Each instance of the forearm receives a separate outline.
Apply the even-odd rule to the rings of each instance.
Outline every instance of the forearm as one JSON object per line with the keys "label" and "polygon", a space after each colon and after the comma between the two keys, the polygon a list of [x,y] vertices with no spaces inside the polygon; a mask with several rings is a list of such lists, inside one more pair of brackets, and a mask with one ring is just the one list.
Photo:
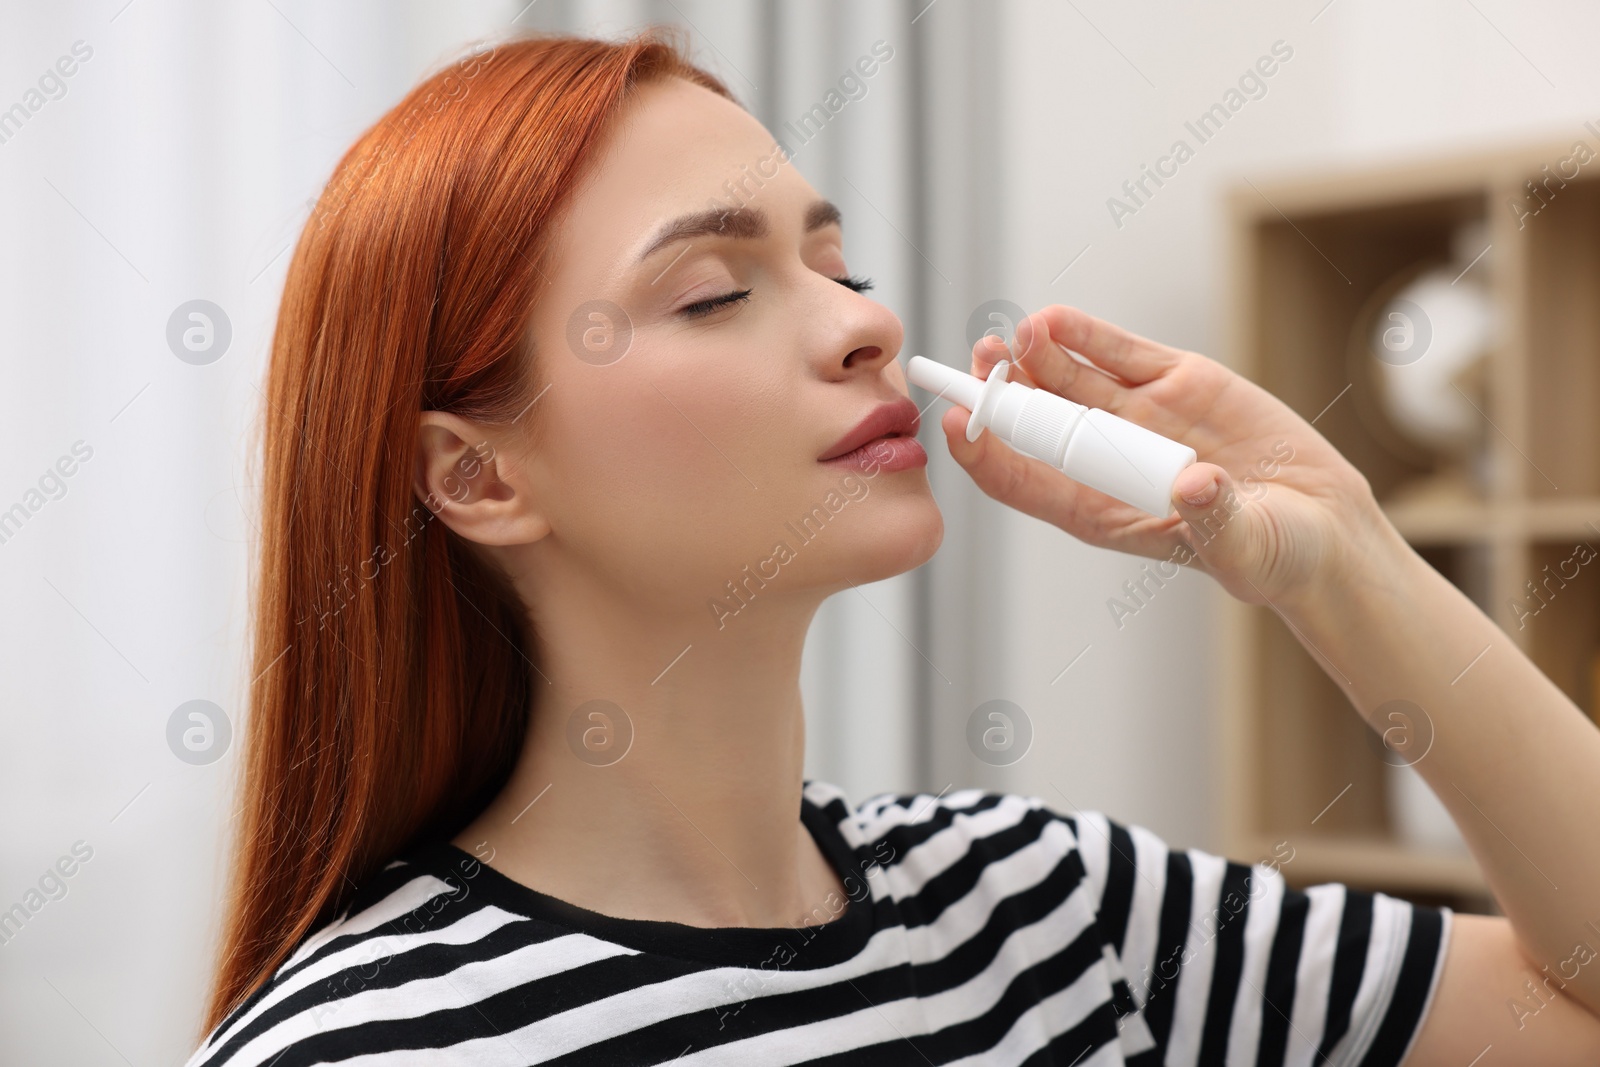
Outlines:
{"label": "forearm", "polygon": [[1294,602],[1276,605],[1304,647],[1342,687],[1358,711],[1380,733],[1388,727],[1386,703],[1401,699],[1421,707],[1432,727],[1432,746],[1407,756],[1450,811],[1532,961],[1549,967],[1553,989],[1566,979],[1565,992],[1600,1015],[1600,895],[1600,731],[1475,604],[1421,558],[1376,511],[1353,532],[1347,560]]}

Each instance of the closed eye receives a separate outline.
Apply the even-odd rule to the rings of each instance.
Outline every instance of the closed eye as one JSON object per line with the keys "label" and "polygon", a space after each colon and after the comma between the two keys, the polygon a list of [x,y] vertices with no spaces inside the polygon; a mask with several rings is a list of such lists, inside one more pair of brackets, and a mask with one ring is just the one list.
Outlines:
{"label": "closed eye", "polygon": [[[692,318],[706,315],[720,308],[748,299],[753,290],[744,289],[731,292],[687,305],[679,310],[681,314]],[[870,278],[859,278],[850,275],[832,279],[858,293],[872,288],[874,284]]]}
{"label": "closed eye", "polygon": [[753,290],[745,289],[732,292],[687,305],[680,309],[680,313],[690,317],[697,317],[709,314],[721,307],[738,302],[748,298]]}

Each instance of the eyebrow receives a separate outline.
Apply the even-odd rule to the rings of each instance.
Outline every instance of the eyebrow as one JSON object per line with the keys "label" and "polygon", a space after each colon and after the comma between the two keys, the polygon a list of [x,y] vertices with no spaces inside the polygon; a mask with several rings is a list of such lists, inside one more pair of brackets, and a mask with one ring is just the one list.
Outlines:
{"label": "eyebrow", "polygon": [[[764,237],[769,233],[769,218],[761,208],[739,208],[732,211],[715,208],[684,215],[665,224],[637,258],[635,262],[642,262],[661,249],[677,241],[702,236],[715,236],[754,239]],[[841,214],[836,205],[826,200],[817,200],[808,207],[804,220],[804,232],[810,233],[832,224],[841,224]]]}

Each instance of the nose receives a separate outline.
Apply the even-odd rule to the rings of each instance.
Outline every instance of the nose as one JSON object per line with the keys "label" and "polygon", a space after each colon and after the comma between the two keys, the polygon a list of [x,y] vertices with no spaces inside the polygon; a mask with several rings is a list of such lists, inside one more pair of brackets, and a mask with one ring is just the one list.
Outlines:
{"label": "nose", "polygon": [[885,364],[893,362],[903,342],[903,327],[897,316],[885,306],[862,294],[846,291],[839,296],[840,303],[830,305],[829,313],[838,326],[831,344],[833,353],[844,352],[842,357],[835,355],[834,376],[843,379],[880,373]]}

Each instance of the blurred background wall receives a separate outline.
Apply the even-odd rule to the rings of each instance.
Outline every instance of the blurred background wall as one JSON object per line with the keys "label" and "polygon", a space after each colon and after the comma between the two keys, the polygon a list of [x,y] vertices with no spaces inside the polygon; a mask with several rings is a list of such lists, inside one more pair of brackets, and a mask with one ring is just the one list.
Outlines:
{"label": "blurred background wall", "polygon": [[[244,673],[254,481],[250,451],[267,346],[289,247],[340,152],[421,75],[483,37],[533,27],[615,36],[648,20],[688,26],[698,54],[773,131],[812,107],[881,39],[894,56],[794,159],[802,174],[845,211],[848,259],[907,324],[906,348],[965,368],[974,326],[1005,328],[1009,308],[1073,303],[1143,334],[1226,360],[1222,187],[1249,178],[1575,133],[1600,113],[1600,79],[1588,54],[1600,14],[1578,2],[1316,0],[1192,5],[1106,2],[738,3],[718,0],[389,2],[111,0],[0,6],[0,154],[5,237],[0,263],[0,509],[26,509],[0,543],[0,715],[0,909],[25,900],[58,857],[76,856],[75,873],[0,948],[0,1063],[176,1063],[192,1049],[214,938]],[[1185,846],[1216,847],[1214,587],[1187,572],[1120,631],[1105,606],[1143,561],[1091,548],[975,494],[939,441],[937,404],[926,420],[934,483],[948,520],[946,546],[928,567],[830,600],[808,646],[809,771],[854,794],[976,785],[1025,791],[1065,808],[1099,808]],[[1106,204],[1276,42],[1293,51],[1256,97],[1137,211],[1115,219]],[[994,698],[1014,702],[1034,734],[1026,757],[1002,768],[978,760],[965,739],[972,709]],[[170,731],[197,700],[214,722],[210,762],[180,759]],[[216,334],[198,356],[169,340],[198,300]]]}

